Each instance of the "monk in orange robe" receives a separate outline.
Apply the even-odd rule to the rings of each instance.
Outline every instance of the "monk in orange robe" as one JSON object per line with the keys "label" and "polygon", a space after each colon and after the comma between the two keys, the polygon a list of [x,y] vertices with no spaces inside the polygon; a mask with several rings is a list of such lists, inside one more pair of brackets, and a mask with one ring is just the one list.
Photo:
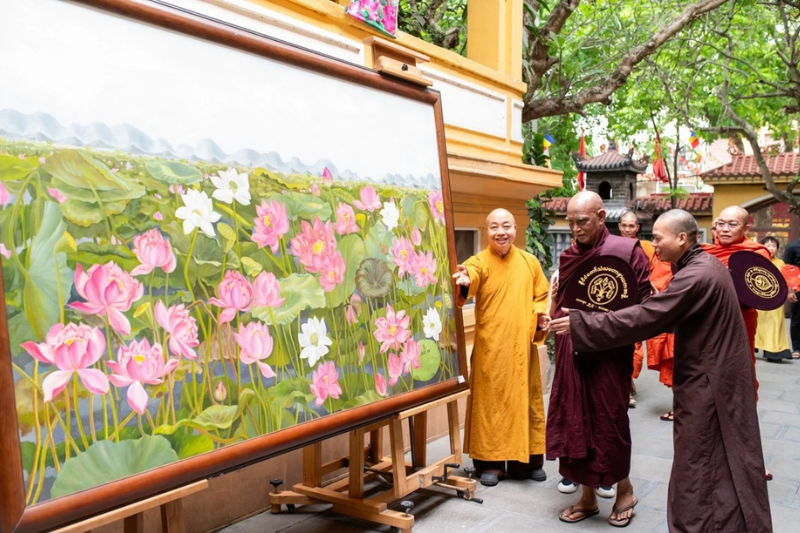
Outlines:
{"label": "monk in orange robe", "polygon": [[[727,267],[730,256],[738,251],[748,251],[762,255],[766,260],[771,260],[771,256],[767,248],[760,244],[747,239],[746,235],[749,228],[748,222],[749,214],[746,210],[738,206],[731,206],[722,211],[717,220],[717,230],[714,244],[704,244],[703,249],[708,253],[715,256]],[[751,356],[754,367],[754,377],[755,375],[755,338],[758,322],[758,313],[756,309],[742,306],[742,312],[750,345]],[[758,381],[755,377],[756,399],[758,399]]]}
{"label": "monk in orange robe", "polygon": [[[659,371],[659,381],[666,386],[672,388],[673,382],[674,338],[674,334],[664,332],[646,341],[647,351],[647,369]],[[650,280],[656,294],[663,292],[667,287],[673,276],[672,263],[660,260],[656,254],[650,259]],[[660,418],[665,421],[674,421],[674,414],[671,410]]]}

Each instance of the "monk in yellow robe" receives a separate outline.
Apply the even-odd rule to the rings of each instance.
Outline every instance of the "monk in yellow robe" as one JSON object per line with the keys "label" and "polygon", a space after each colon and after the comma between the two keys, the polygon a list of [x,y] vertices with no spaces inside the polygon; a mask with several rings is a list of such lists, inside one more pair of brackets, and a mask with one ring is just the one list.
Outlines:
{"label": "monk in yellow robe", "polygon": [[484,485],[493,486],[506,476],[519,479],[547,480],[542,466],[545,449],[545,413],[537,347],[545,340],[548,321],[547,304],[549,285],[538,261],[534,256],[513,245],[517,228],[513,214],[498,208],[487,217],[485,229],[489,244],[487,248],[458,266],[458,272],[453,276],[458,287],[457,304],[462,307],[469,298],[475,298],[475,338],[469,374],[471,394],[468,399],[465,425],[464,452],[470,455]]}

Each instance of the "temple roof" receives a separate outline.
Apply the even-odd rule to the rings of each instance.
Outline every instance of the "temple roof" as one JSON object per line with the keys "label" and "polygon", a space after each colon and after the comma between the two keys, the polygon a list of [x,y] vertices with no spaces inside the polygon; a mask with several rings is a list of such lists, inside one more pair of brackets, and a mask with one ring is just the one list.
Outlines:
{"label": "temple roof", "polygon": [[[706,181],[747,179],[764,180],[753,155],[746,155],[738,153],[732,155],[732,161],[727,164],[702,173],[701,177]],[[787,153],[780,153],[775,156],[764,156],[766,164],[774,178],[787,177],[794,177],[800,170],[800,154],[791,152]]]}
{"label": "temple roof", "polygon": [[609,149],[600,155],[592,158],[581,156],[579,152],[573,152],[573,158],[578,170],[587,173],[627,171],[637,173],[645,173],[649,163],[647,159],[639,160],[632,159],[633,149],[630,150],[628,154],[623,154],[619,153],[614,143],[611,143]]}
{"label": "temple roof", "polygon": [[[647,219],[654,215],[658,215],[671,208],[671,203],[668,194],[654,194],[647,197],[640,197],[635,200],[631,208],[642,219]],[[711,193],[691,193],[687,196],[677,200],[676,207],[694,214],[704,214],[708,215],[712,214],[713,198]],[[543,206],[554,211],[558,214],[565,214],[570,197],[555,197],[544,200]],[[627,209],[623,208],[607,209],[607,219],[611,221],[617,220]]]}

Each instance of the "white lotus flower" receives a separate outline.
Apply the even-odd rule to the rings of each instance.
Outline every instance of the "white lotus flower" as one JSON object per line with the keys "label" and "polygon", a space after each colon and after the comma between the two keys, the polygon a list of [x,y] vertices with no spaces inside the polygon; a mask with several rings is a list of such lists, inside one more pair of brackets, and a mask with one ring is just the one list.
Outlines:
{"label": "white lotus flower", "polygon": [[389,231],[391,231],[398,226],[400,214],[393,199],[389,202],[384,202],[383,205],[384,206],[380,213],[382,221]]}
{"label": "white lotus flower", "polygon": [[309,365],[313,368],[319,359],[320,359],[329,352],[328,346],[332,345],[332,341],[327,335],[327,328],[324,319],[318,319],[311,316],[306,323],[302,324],[298,339],[302,350],[300,357],[308,360]]}
{"label": "white lotus flower", "polygon": [[217,176],[209,176],[216,189],[213,194],[213,198],[230,205],[235,200],[242,205],[249,205],[251,198],[249,190],[249,182],[247,173],[239,174],[235,168],[230,168],[226,171],[220,171]]}
{"label": "white lotus flower", "polygon": [[429,308],[425,315],[423,317],[423,329],[425,336],[438,342],[439,341],[442,328],[442,323],[439,315],[434,308]]}
{"label": "white lotus flower", "polygon": [[190,234],[198,227],[208,238],[215,238],[215,232],[212,224],[220,220],[221,215],[213,211],[213,202],[205,192],[189,189],[181,197],[185,206],[176,209],[176,217],[183,220],[183,230],[186,235]]}

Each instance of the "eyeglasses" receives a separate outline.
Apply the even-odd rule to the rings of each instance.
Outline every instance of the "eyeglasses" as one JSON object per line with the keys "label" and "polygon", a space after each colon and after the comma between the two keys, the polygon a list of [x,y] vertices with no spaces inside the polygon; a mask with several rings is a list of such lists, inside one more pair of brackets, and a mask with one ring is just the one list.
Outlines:
{"label": "eyeglasses", "polygon": [[734,230],[742,225],[742,224],[736,221],[719,221],[715,224],[717,229],[722,229],[726,226],[730,228],[732,230]]}

